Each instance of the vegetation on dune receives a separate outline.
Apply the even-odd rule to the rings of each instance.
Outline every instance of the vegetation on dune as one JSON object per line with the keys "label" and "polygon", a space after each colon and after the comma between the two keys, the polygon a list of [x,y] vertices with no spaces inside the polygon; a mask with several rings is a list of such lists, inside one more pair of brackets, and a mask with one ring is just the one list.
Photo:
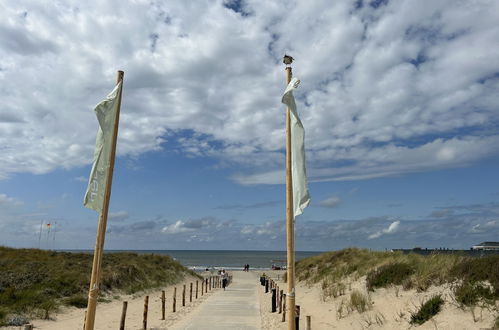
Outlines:
{"label": "vegetation on dune", "polygon": [[420,325],[424,323],[440,312],[442,306],[444,302],[440,295],[438,295],[431,298],[421,305],[418,311],[412,314],[410,324],[418,324]]}
{"label": "vegetation on dune", "polygon": [[[48,318],[61,304],[79,307],[86,307],[87,296],[92,264],[93,255],[86,253],[75,253],[46,251],[34,249],[16,249],[4,247],[0,247],[0,325],[13,325],[33,317]],[[141,255],[134,253],[110,253],[105,255],[103,259],[101,283],[101,293],[108,293],[115,290],[127,294],[175,283],[183,279],[187,273],[197,276],[194,272],[190,271],[168,256],[152,255]]]}
{"label": "vegetation on dune", "polygon": [[345,283],[366,276],[366,288],[371,290],[392,285],[400,285],[405,289],[415,288],[419,291],[425,291],[432,285],[453,284],[456,300],[463,305],[471,306],[481,302],[492,304],[499,299],[499,255],[483,257],[470,257],[454,254],[435,254],[427,256],[412,253],[407,255],[400,252],[375,252],[364,249],[350,248],[344,250],[324,253],[320,255],[303,259],[296,264],[296,276],[298,280],[310,283],[321,283],[324,297],[336,297],[345,294]]}
{"label": "vegetation on dune", "polygon": [[396,262],[394,263],[386,264],[373,271],[369,272],[367,276],[366,283],[368,290],[374,291],[375,288],[386,287],[391,284],[399,285],[411,275],[414,273],[414,268],[409,265],[405,263]]}

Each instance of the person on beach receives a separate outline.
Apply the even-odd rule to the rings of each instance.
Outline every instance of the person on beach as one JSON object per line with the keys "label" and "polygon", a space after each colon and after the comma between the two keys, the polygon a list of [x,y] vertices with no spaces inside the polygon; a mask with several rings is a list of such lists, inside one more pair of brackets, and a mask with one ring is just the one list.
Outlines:
{"label": "person on beach", "polygon": [[225,289],[227,285],[228,278],[228,274],[224,271],[226,270],[224,268],[221,273],[222,282],[222,286],[225,292]]}

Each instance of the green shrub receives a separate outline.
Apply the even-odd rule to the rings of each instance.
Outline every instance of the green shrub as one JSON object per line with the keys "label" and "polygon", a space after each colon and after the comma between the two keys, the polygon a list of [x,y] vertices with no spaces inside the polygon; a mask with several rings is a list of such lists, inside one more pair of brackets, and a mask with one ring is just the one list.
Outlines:
{"label": "green shrub", "polygon": [[420,325],[424,323],[440,312],[442,306],[444,302],[440,295],[438,295],[431,298],[427,301],[423,303],[419,310],[415,313],[411,314],[411,319],[410,323],[415,325],[415,323]]}
{"label": "green shrub", "polygon": [[480,283],[473,283],[468,281],[464,281],[454,289],[454,294],[457,301],[462,305],[469,306],[473,306],[477,304],[479,300],[492,303],[494,302],[494,294],[490,288]]}
{"label": "green shrub", "polygon": [[[46,251],[34,249],[15,249],[0,246],[0,304],[2,311],[0,315],[0,325],[8,323],[8,318],[12,315],[21,315],[36,316],[42,318],[50,318],[50,314],[56,311],[60,302],[79,307],[86,307],[86,298],[81,298],[87,295],[90,279],[93,255],[88,253],[77,253]],[[150,255],[141,255],[134,253],[107,253],[103,256],[101,279],[101,293],[108,293],[114,290],[129,293],[176,283],[182,279],[187,274],[200,277],[168,256]]]}
{"label": "green shrub", "polygon": [[366,280],[366,285],[369,290],[374,291],[375,288],[386,287],[391,284],[399,285],[403,283],[407,278],[415,272],[414,268],[409,265],[405,263],[393,263],[384,265],[375,270],[368,273]]}
{"label": "green shrub", "polygon": [[70,297],[64,302],[68,305],[71,306],[73,306],[79,308],[86,308],[87,306],[88,299],[87,296],[83,295],[75,295]]}

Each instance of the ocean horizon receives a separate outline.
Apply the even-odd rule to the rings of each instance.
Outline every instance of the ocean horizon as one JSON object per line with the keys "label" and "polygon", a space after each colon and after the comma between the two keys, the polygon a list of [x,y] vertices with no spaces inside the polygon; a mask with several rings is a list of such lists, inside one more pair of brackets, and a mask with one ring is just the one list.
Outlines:
{"label": "ocean horizon", "polygon": [[[104,253],[113,253],[128,252],[142,254],[148,254],[169,255],[186,267],[194,270],[201,271],[210,269],[242,270],[245,264],[250,264],[250,270],[267,270],[272,268],[272,265],[281,266],[286,266],[287,252],[283,251],[247,250],[116,250],[105,250]],[[305,258],[318,255],[325,251],[295,251],[295,260],[298,261]],[[83,249],[79,250],[75,249],[62,249],[56,251],[82,253],[93,253],[93,250]]]}

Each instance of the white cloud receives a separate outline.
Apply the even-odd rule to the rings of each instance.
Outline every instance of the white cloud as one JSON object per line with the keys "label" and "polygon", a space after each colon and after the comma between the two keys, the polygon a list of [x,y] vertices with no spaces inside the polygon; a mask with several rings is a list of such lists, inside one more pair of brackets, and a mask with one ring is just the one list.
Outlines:
{"label": "white cloud", "polygon": [[0,206],[18,206],[23,204],[23,202],[16,199],[5,194],[0,194]]}
{"label": "white cloud", "polygon": [[319,202],[318,204],[324,207],[333,208],[337,206],[341,203],[341,201],[339,197],[335,196],[332,196]]}
{"label": "white cloud", "polygon": [[188,232],[195,231],[195,228],[191,228],[187,227],[185,222],[181,220],[179,220],[174,223],[166,226],[162,228],[162,232],[168,234],[174,234]]}
{"label": "white cloud", "polygon": [[311,181],[354,180],[469,165],[487,157],[497,156],[498,124],[499,52],[491,46],[499,42],[496,23],[499,18],[499,3],[444,0],[437,2],[391,1],[377,9],[366,3],[355,9],[353,1],[273,2],[257,0],[244,2],[245,17],[225,7],[221,0],[200,2],[194,6],[182,1],[155,3],[125,0],[57,3],[11,2],[0,10],[0,36],[2,40],[0,74],[2,109],[0,117],[2,156],[0,179],[19,172],[44,173],[57,169],[91,164],[97,123],[91,108],[111,90],[117,68],[125,71],[123,104],[117,154],[136,156],[148,151],[159,151],[169,141],[177,142],[178,150],[193,157],[206,156],[218,158],[224,165],[232,165],[240,171],[233,179],[240,184],[283,183],[284,116],[280,98],[283,88],[284,73],[280,57],[287,51],[296,58],[294,69],[303,82],[296,94],[300,113],[306,130],[306,147]]}
{"label": "white cloud", "polygon": [[125,220],[129,218],[129,213],[126,211],[120,211],[116,212],[110,212],[108,216],[109,220],[112,221],[120,222]]}
{"label": "white cloud", "polygon": [[392,234],[398,231],[399,226],[400,224],[400,220],[399,222],[398,220],[391,223],[388,228],[376,232],[368,236],[368,239],[375,239],[380,237],[383,235],[388,234]]}

